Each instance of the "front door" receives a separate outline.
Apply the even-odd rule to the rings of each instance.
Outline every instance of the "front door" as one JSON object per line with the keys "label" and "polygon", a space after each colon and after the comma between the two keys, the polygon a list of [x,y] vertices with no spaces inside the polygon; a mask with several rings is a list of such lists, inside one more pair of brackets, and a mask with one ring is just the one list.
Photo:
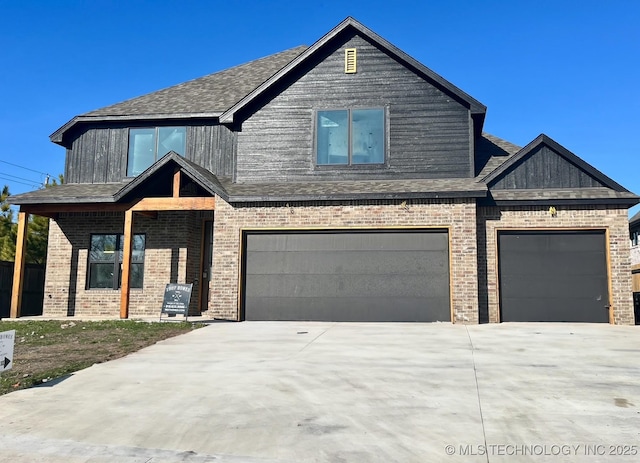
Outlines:
{"label": "front door", "polygon": [[210,297],[210,283],[212,271],[213,243],[213,220],[206,220],[203,224],[202,257],[202,272],[200,280],[200,311],[202,312],[208,310],[208,308]]}

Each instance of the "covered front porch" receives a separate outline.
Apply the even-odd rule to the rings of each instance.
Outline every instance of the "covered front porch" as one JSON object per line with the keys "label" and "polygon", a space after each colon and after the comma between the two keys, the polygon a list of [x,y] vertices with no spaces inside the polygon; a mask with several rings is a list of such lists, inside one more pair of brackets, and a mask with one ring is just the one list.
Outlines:
{"label": "covered front porch", "polygon": [[44,316],[118,316],[122,318],[149,316],[159,312],[165,283],[194,283],[190,314],[199,314],[208,308],[211,265],[213,222],[216,195],[215,178],[207,179],[207,173],[175,153],[170,153],[129,183],[100,185],[74,184],[62,185],[17,196],[15,203],[19,204],[17,242],[10,316],[16,318],[21,317],[27,228],[30,213],[51,218],[50,224],[44,307]]}

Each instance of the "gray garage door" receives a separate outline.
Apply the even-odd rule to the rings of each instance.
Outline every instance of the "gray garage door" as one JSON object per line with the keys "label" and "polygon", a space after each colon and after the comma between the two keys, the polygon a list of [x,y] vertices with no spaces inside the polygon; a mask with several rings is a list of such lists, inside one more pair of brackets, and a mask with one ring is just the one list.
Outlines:
{"label": "gray garage door", "polygon": [[570,232],[550,232],[500,232],[499,239],[500,309],[502,321],[609,322],[609,302],[606,256],[605,233],[600,231]]}
{"label": "gray garage door", "polygon": [[341,232],[245,233],[245,260],[243,280],[243,307],[245,320],[381,321],[450,321],[448,242],[447,231],[386,231]]}

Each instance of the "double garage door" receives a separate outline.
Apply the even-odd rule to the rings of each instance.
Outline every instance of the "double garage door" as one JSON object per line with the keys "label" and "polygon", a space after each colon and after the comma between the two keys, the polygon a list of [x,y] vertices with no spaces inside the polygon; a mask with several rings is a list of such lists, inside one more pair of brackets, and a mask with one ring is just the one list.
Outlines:
{"label": "double garage door", "polygon": [[337,231],[274,233],[247,232],[244,236],[243,309],[245,320],[377,321],[450,321],[449,256],[447,230],[369,231]]}
{"label": "double garage door", "polygon": [[609,322],[609,299],[606,250],[606,239],[604,231],[509,231],[498,234],[500,308],[502,321]]}

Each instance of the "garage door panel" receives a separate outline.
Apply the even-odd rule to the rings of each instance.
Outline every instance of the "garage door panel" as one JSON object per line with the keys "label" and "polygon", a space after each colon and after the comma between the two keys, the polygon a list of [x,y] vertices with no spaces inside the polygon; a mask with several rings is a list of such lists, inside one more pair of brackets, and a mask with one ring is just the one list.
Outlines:
{"label": "garage door panel", "polygon": [[[512,300],[508,298],[503,299],[503,303],[509,305],[516,305],[521,309],[511,315],[507,321],[514,322],[594,322],[594,317],[592,312],[585,310],[575,310],[575,306],[589,307],[592,302],[590,299],[578,298],[570,303],[565,300],[559,300],[552,298],[522,298],[520,297]],[[608,319],[608,312],[606,308],[601,307],[603,322]]]}
{"label": "garage door panel", "polygon": [[[526,276],[522,275],[502,277],[501,292],[503,297],[543,298],[548,297],[564,297],[570,301],[576,298],[592,299],[595,300],[602,297],[608,291],[607,288],[602,286],[603,282],[601,276],[567,275],[560,281],[553,275],[530,275]],[[522,279],[526,277],[526,281]]]}
{"label": "garage door panel", "polygon": [[499,233],[499,280],[501,320],[506,321],[557,321],[580,322],[607,322],[609,317],[607,306],[609,302],[605,235],[604,231],[511,231]]}
{"label": "garage door panel", "polygon": [[[364,299],[360,297],[350,298],[334,298],[334,300],[328,300],[324,297],[299,300],[287,297],[274,297],[255,300],[247,299],[247,305],[260,305],[260,312],[263,316],[262,320],[283,320],[287,321],[302,320],[317,321],[320,313],[326,320],[339,322],[354,321],[368,322],[387,321],[391,322],[412,321],[450,321],[449,302],[448,298],[432,298],[427,301],[431,308],[429,319],[425,319],[424,311],[419,308],[426,302],[423,298],[400,298],[390,297],[370,299]],[[393,306],[393,311],[386,310]]]}
{"label": "garage door panel", "polygon": [[[431,251],[421,251],[415,249],[411,251],[325,251],[321,252],[313,251],[252,252],[247,258],[247,274],[287,274],[291,275],[304,274],[351,274],[355,273],[379,275],[382,269],[386,274],[409,275],[413,273],[439,274],[447,271],[448,263],[447,255],[441,252]],[[385,264],[381,269],[381,262]]]}
{"label": "garage door panel", "polygon": [[255,251],[285,251],[289,252],[302,251],[359,251],[380,250],[397,251],[418,249],[427,251],[432,250],[444,251],[448,249],[448,239],[446,233],[401,232],[368,232],[364,231],[359,233],[349,232],[333,232],[329,234],[322,232],[313,232],[282,234],[259,234],[247,236],[248,246]]}
{"label": "garage door panel", "polygon": [[359,231],[263,233],[246,233],[243,284],[243,298],[244,318],[248,320],[397,321],[439,321],[450,320],[448,236],[446,231]]}
{"label": "garage door panel", "polygon": [[[584,251],[578,251],[574,253],[566,252],[552,252],[541,250],[536,250],[535,252],[513,251],[503,257],[503,265],[510,266],[512,274],[521,275],[526,275],[551,272],[552,273],[563,272],[580,275],[601,274],[600,265],[605,258],[604,252]],[[527,262],[527,266],[519,265],[523,262]]]}
{"label": "garage door panel", "polygon": [[[533,231],[520,234],[508,234],[512,232],[502,232],[500,241],[501,245],[513,249],[534,249],[541,252],[548,252],[552,254],[558,252],[566,251],[579,253],[592,251],[600,247],[602,243],[602,236],[601,232],[581,231],[576,232],[554,231],[537,232]],[[517,244],[527,242],[523,245]]]}
{"label": "garage door panel", "polygon": [[448,297],[448,293],[445,289],[448,282],[443,277],[425,279],[423,275],[390,275],[372,278],[372,275],[287,275],[277,279],[272,275],[253,275],[251,282],[245,293],[247,297],[277,297],[281,295],[298,298],[319,297],[354,297],[366,295],[370,297],[427,297],[436,294]]}

